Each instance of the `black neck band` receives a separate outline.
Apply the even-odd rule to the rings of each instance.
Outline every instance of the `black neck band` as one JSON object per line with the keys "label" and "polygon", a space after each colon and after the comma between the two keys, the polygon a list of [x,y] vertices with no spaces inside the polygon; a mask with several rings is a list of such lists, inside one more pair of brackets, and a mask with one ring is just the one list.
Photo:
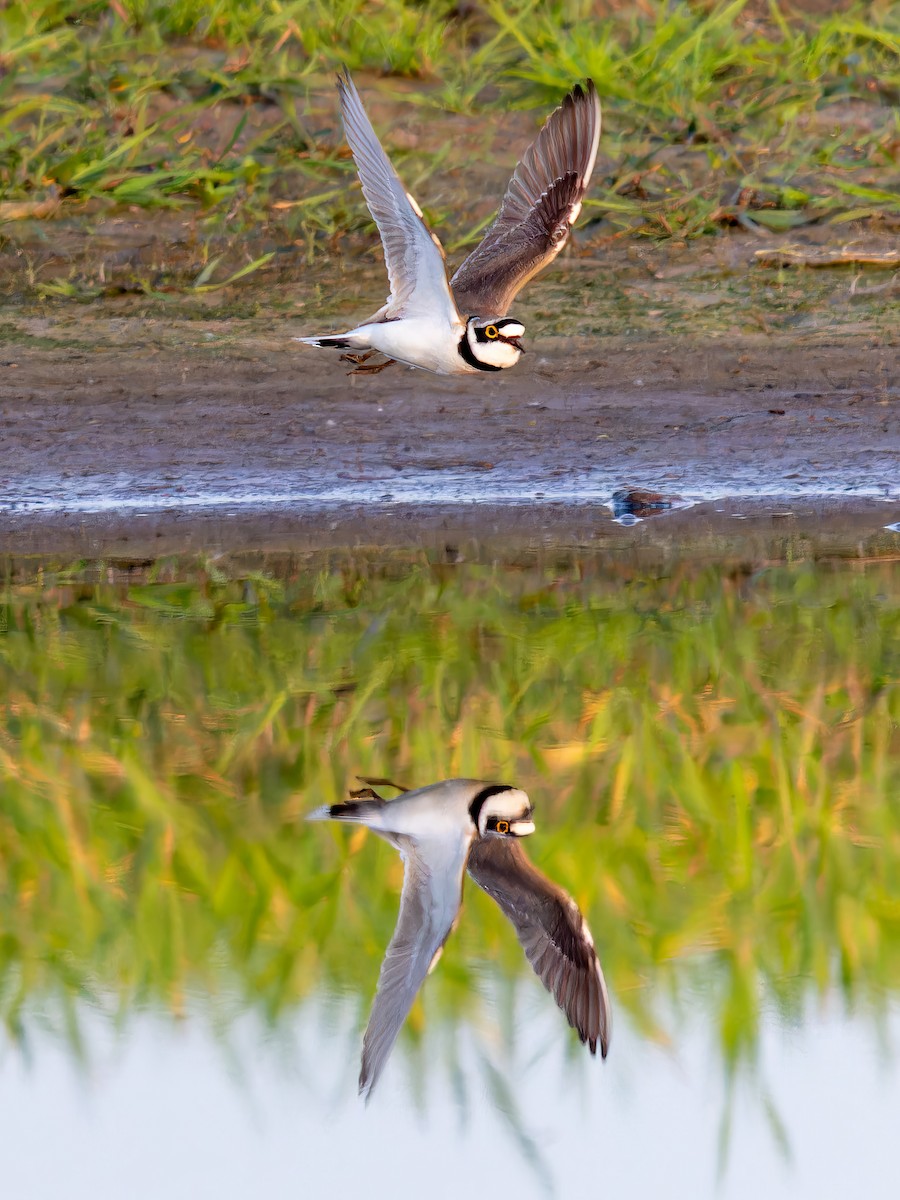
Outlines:
{"label": "black neck band", "polygon": [[489,372],[499,371],[504,368],[496,365],[484,363],[477,359],[473,352],[469,343],[466,330],[462,336],[458,347],[460,355],[466,363],[478,370]]}

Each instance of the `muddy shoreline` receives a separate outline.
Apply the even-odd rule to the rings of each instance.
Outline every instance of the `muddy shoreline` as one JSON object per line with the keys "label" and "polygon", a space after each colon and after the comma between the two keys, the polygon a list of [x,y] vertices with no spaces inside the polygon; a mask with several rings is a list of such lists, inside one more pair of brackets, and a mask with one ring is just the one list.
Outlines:
{"label": "muddy shoreline", "polygon": [[[269,201],[234,227],[198,205],[148,210],[102,198],[64,201],[48,220],[6,219],[0,239],[0,552],[99,555],[112,553],[379,545],[516,544],[632,545],[698,536],[726,553],[753,521],[778,540],[785,527],[801,538],[841,528],[849,552],[900,519],[900,322],[897,317],[896,213],[824,209],[767,229],[768,193],[728,184],[702,237],[664,217],[633,225],[591,200],[563,254],[516,298],[515,314],[526,325],[526,358],[498,377],[443,379],[395,365],[377,377],[349,377],[336,355],[296,344],[291,337],[348,328],[384,302],[386,281],[377,234],[362,218],[363,201],[348,183],[349,218],[302,235],[303,180],[292,176],[295,193]],[[491,211],[543,113],[505,110],[502,121],[429,109],[427,122],[407,94],[420,85],[368,82],[365,100],[397,149],[443,165],[410,181],[448,247],[451,270]],[[706,194],[712,177],[704,138],[634,145],[617,141],[614,105],[602,140],[597,172],[621,199],[675,179]],[[832,102],[817,117],[868,147],[877,131],[890,132],[890,106],[875,94],[870,101]],[[685,498],[694,505],[623,528],[606,507],[616,492],[629,487]],[[320,145],[337,152],[344,145],[330,79],[304,106]],[[219,149],[240,134],[249,110],[223,103],[206,113],[196,136]],[[880,167],[862,150],[851,159],[866,186],[891,191],[896,177],[887,139]],[[282,119],[273,105],[254,106],[247,130]],[[765,176],[778,177],[777,153],[765,148]]]}
{"label": "muddy shoreline", "polygon": [[[55,323],[31,318],[3,348],[0,411],[0,551],[17,554],[106,555],[374,544],[438,546],[457,541],[592,544],[701,535],[724,547],[749,517],[776,532],[844,529],[850,543],[878,536],[900,517],[900,385],[896,339],[882,336],[831,336],[823,329],[787,336],[625,336],[572,338],[535,336],[522,366],[493,380],[447,380],[397,366],[376,377],[349,377],[335,356],[290,342],[291,320],[92,321],[89,345]],[[608,504],[614,492],[631,486],[693,501],[693,507],[652,517],[629,530],[615,524]]]}
{"label": "muddy shoreline", "polygon": [[149,515],[59,514],[6,518],[0,539],[0,553],[19,562],[97,560],[144,566],[163,556],[205,556],[249,562],[287,555],[319,559],[345,555],[421,554],[428,561],[449,563],[502,560],[523,563],[562,555],[623,557],[647,568],[658,568],[674,558],[689,557],[694,561],[766,563],[787,561],[891,558],[900,561],[900,533],[886,527],[900,520],[900,503],[832,499],[799,501],[716,501],[666,513],[631,525],[618,523],[607,506],[544,505],[540,507],[480,504],[412,509],[400,506],[352,507],[305,512],[277,509],[229,512],[172,509]]}

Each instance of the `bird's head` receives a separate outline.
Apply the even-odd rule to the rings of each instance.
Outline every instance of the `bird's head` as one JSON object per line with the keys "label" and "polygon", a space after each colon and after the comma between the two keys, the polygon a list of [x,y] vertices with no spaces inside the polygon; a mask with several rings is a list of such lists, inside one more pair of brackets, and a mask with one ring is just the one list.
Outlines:
{"label": "bird's head", "polygon": [[493,784],[482,787],[473,798],[469,806],[470,815],[480,837],[499,836],[521,837],[532,834],[535,829],[532,804],[524,791],[507,785]]}
{"label": "bird's head", "polygon": [[463,357],[470,361],[474,359],[473,365],[483,370],[499,370],[514,366],[525,352],[520,340],[524,333],[524,327],[518,320],[508,317],[490,319],[478,317],[469,317],[463,337],[465,343]]}

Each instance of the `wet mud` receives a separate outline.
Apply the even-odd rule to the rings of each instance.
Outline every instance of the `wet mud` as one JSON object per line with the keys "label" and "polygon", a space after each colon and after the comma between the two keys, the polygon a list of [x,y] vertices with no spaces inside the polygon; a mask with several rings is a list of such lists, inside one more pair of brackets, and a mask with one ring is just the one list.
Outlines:
{"label": "wet mud", "polygon": [[[418,530],[426,539],[509,532],[521,537],[596,534],[616,518],[696,525],[701,513],[730,520],[736,504],[759,518],[783,522],[805,513],[862,514],[872,533],[900,518],[900,436],[896,347],[878,339],[735,337],[533,338],[524,364],[494,380],[443,379],[397,365],[375,377],[350,377],[336,356],[292,343],[290,319],[264,329],[260,321],[146,322],[123,319],[92,327],[93,346],[61,340],[51,321],[32,319],[20,344],[5,346],[0,444],[0,548],[10,551],[102,552],[129,542],[245,544],[374,541],[407,542]],[[625,491],[653,492],[663,499],[628,510],[612,498]]]}
{"label": "wet mud", "polygon": [[[527,355],[516,369],[486,378],[440,378],[396,364],[377,376],[351,376],[336,354],[295,343],[292,336],[343,329],[382,304],[387,286],[373,230],[364,228],[313,248],[270,232],[242,242],[231,269],[271,248],[277,251],[268,266],[239,285],[203,293],[178,280],[179,262],[191,277],[201,233],[197,216],[99,210],[6,225],[0,257],[0,550],[102,554],[128,543],[228,547],[374,542],[404,544],[461,537],[642,537],[653,527],[698,529],[701,511],[713,522],[752,505],[756,520],[784,521],[801,510],[831,521],[856,512],[872,535],[900,519],[900,352],[894,229],[871,222],[812,226],[785,236],[750,236],[743,229],[687,241],[626,238],[603,222],[579,228],[563,256],[516,300],[516,315],[525,323]],[[799,244],[806,263],[841,252],[837,266],[771,266],[761,262],[760,247],[789,263]],[[506,166],[482,166],[477,194],[496,195]],[[64,278],[68,296],[40,296],[41,280]]]}

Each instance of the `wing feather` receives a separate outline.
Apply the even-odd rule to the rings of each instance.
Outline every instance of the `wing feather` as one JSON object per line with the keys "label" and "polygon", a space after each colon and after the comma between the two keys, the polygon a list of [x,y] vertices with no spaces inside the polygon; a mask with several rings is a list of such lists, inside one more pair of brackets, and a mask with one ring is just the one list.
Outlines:
{"label": "wing feather", "polygon": [[550,880],[530,862],[518,841],[512,838],[481,838],[474,842],[469,853],[467,868],[472,879],[493,898],[513,925],[529,962],[584,1043],[595,1053],[598,1043],[603,1057],[607,1055],[611,1025],[611,1010],[607,989],[588,927],[579,909],[569,895]]}
{"label": "wing feather", "polygon": [[600,103],[594,84],[589,80],[584,87],[577,85],[550,116],[535,141],[529,147],[512,176],[496,218],[477,248],[469,255],[451,279],[451,288],[460,313],[494,318],[506,315],[517,292],[560,252],[579,213],[595,162],[601,123]]}
{"label": "wing feather", "polygon": [[453,928],[461,904],[462,881],[468,847],[464,840],[449,848],[445,838],[431,842],[393,835],[404,862],[404,878],[398,922],[383,962],[375,998],[364,1038],[359,1090],[367,1099],[381,1072],[420,987]]}
{"label": "wing feather", "polygon": [[458,315],[448,283],[440,243],[427,227],[418,206],[405,189],[379,141],[349,73],[345,71],[337,77],[345,132],[359,175],[365,200],[381,236],[391,292],[385,307],[377,314],[379,319],[394,319],[412,312],[417,316],[432,315],[455,321]]}

